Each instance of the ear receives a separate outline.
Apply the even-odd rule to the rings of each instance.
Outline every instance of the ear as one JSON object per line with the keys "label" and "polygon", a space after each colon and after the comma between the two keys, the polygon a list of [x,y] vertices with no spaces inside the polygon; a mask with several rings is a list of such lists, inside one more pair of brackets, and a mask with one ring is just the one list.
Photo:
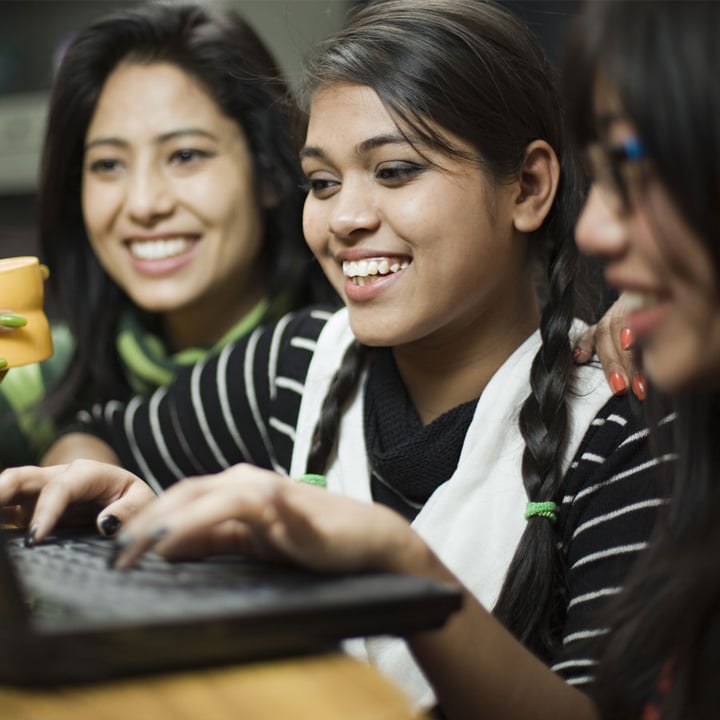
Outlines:
{"label": "ear", "polygon": [[518,231],[527,233],[535,231],[541,226],[550,211],[556,195],[560,174],[559,161],[553,148],[545,140],[535,140],[526,147],[522,166],[520,171],[518,193],[516,197],[513,215],[513,224]]}

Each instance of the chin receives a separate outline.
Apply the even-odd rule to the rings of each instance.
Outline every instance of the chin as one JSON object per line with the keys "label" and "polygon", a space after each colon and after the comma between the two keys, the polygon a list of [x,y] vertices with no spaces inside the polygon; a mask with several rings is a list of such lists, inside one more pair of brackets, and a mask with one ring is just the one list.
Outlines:
{"label": "chin", "polygon": [[188,303],[174,298],[172,299],[133,299],[134,304],[147,313],[160,314],[172,313]]}
{"label": "chin", "polygon": [[643,357],[644,373],[649,377],[656,388],[665,394],[676,395],[697,392],[706,392],[714,386],[718,387],[720,382],[717,377],[709,378],[704,369],[694,364],[683,363],[680,359],[667,356],[654,363],[651,357]]}

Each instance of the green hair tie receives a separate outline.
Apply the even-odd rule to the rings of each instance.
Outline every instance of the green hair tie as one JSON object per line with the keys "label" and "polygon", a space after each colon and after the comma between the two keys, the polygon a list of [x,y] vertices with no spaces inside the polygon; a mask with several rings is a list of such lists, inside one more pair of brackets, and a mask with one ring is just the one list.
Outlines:
{"label": "green hair tie", "polygon": [[557,518],[557,503],[550,501],[548,502],[528,502],[524,516],[526,520],[536,516],[548,518],[551,522],[555,522]]}
{"label": "green hair tie", "polygon": [[326,487],[326,478],[324,475],[314,474],[304,474],[298,478],[298,481],[301,482],[320,487]]}

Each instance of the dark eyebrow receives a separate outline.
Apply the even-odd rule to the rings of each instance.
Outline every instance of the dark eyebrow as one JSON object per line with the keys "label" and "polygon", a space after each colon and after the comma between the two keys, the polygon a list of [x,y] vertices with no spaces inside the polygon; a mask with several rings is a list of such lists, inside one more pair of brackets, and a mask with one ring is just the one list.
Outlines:
{"label": "dark eyebrow", "polygon": [[[217,141],[217,136],[210,132],[199,128],[184,128],[161,134],[154,140],[157,145],[179,137],[190,136],[201,136],[211,140]],[[85,151],[99,145],[109,145],[120,148],[124,148],[128,146],[128,142],[121,138],[109,136],[96,138],[85,145]]]}
{"label": "dark eyebrow", "polygon": [[[355,149],[356,155],[361,155],[382,146],[389,145],[409,145],[408,139],[398,134],[385,134],[369,138],[361,142]],[[299,154],[300,160],[311,157],[314,158],[327,159],[325,152],[319,147],[306,145],[301,149]]]}

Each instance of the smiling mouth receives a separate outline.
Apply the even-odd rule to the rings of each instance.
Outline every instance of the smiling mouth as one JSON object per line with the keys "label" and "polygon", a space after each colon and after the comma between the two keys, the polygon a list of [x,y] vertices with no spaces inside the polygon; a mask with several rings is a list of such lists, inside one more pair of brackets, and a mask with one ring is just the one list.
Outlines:
{"label": "smiling mouth", "polygon": [[136,241],[131,241],[127,244],[130,252],[133,257],[139,260],[160,260],[178,256],[187,253],[193,246],[195,241],[187,238],[178,237],[178,238],[159,239]]}
{"label": "smiling mouth", "polygon": [[361,286],[372,282],[377,278],[397,273],[409,267],[410,261],[406,260],[401,261],[384,257],[379,257],[353,261],[343,261],[342,268],[344,274],[354,285]]}

